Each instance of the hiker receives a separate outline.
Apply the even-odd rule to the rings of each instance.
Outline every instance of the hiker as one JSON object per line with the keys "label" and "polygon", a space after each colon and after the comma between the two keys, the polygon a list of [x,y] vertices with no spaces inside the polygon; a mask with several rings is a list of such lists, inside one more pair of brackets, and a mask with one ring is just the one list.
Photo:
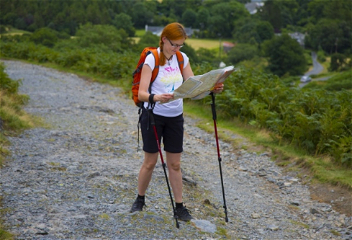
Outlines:
{"label": "hiker", "polygon": [[[166,155],[166,162],[169,173],[169,177],[172,190],[176,205],[174,214],[177,219],[185,221],[193,219],[188,210],[183,204],[182,191],[183,185],[180,165],[183,148],[184,121],[183,114],[183,99],[178,99],[168,102],[173,99],[173,91],[182,85],[183,81],[194,75],[188,57],[185,53],[181,52],[184,60],[182,74],[180,70],[176,52],[182,48],[187,37],[184,27],[179,23],[175,22],[167,25],[163,30],[160,37],[158,52],[159,58],[159,73],[149,89],[152,73],[155,66],[155,60],[153,54],[149,54],[146,58],[142,70],[138,95],[138,99],[144,103],[142,110],[141,121],[141,128],[143,141],[144,161],[140,169],[138,180],[138,195],[129,212],[142,211],[145,204],[145,194],[152,176],[153,171],[158,159],[158,150],[159,150],[153,129],[150,125],[150,120],[147,109],[154,105],[153,113],[159,140],[163,142]],[[221,93],[223,89],[223,84],[219,84],[214,88],[213,93]]]}

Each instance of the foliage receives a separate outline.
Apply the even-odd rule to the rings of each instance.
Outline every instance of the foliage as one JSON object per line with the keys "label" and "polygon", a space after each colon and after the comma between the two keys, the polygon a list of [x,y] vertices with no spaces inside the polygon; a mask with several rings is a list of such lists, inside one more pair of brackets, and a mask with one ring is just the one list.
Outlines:
{"label": "foliage", "polygon": [[[243,5],[235,1],[231,1],[227,3],[220,3],[216,4],[210,8],[209,13],[210,11],[210,17],[208,23],[209,30],[213,33],[209,37],[218,37],[220,36],[224,38],[228,38],[232,36],[232,33],[234,29],[234,25],[235,21],[243,17],[249,16],[248,12]],[[229,18],[232,21],[228,21]]]}
{"label": "foliage", "polygon": [[8,131],[16,131],[28,128],[33,124],[26,120],[26,114],[22,110],[22,106],[28,102],[28,96],[18,94],[18,88],[21,83],[20,80],[11,80],[5,71],[5,67],[3,63],[0,63],[0,78],[1,82],[0,89],[0,145],[0,167],[5,157],[8,153],[6,146],[8,142],[6,138]]}
{"label": "foliage", "polygon": [[332,71],[340,71],[346,64],[346,58],[343,54],[337,53],[331,55],[331,59],[330,66],[329,70]]}
{"label": "foliage", "polygon": [[53,47],[58,40],[57,32],[49,28],[41,28],[37,30],[30,36],[30,40],[37,44],[41,44],[48,47]]}
{"label": "foliage", "polygon": [[132,46],[131,40],[128,39],[128,36],[124,30],[122,29],[117,30],[115,27],[107,25],[99,25],[85,24],[87,25],[82,25],[76,34],[77,38],[73,39],[77,42],[77,45],[83,48],[88,48],[94,46],[101,46],[102,48],[106,47],[114,51],[118,52],[122,52],[126,49],[128,49]]}
{"label": "foliage", "polygon": [[237,44],[236,46],[229,51],[227,61],[232,64],[235,64],[245,60],[249,60],[255,57],[256,56],[258,56],[258,52],[257,47],[249,44]]}
{"label": "foliage", "polygon": [[182,21],[185,27],[191,27],[195,28],[199,26],[196,26],[197,15],[195,11],[191,9],[186,9],[182,15]]}
{"label": "foliage", "polygon": [[[33,126],[33,122],[22,109],[23,105],[27,103],[29,98],[25,95],[18,94],[18,88],[21,82],[20,80],[14,80],[10,79],[8,75],[5,71],[5,66],[1,61],[0,66],[0,132],[0,168],[2,167],[6,157],[10,154],[8,148],[9,142],[7,138],[13,135],[17,132],[21,130],[26,129]],[[4,222],[0,218],[0,239],[15,239],[13,235],[9,232],[5,230]],[[3,199],[2,199],[0,195],[0,204]],[[0,212],[0,216],[3,214]]]}
{"label": "foliage", "polygon": [[312,154],[330,154],[334,156],[336,163],[352,167],[352,159],[348,158],[351,151],[349,147],[351,137],[352,117],[350,92],[344,90],[339,92],[331,93],[322,89],[302,89],[292,88],[285,86],[281,83],[280,79],[273,75],[263,73],[253,70],[239,69],[235,74],[230,76],[226,84],[226,89],[223,94],[218,96],[218,105],[223,112],[227,113],[230,118],[236,116],[259,127],[268,129],[276,134],[271,136],[281,144],[282,140],[288,141],[296,147],[304,149]]}
{"label": "foliage", "polygon": [[73,36],[81,26],[90,23],[94,25],[109,25],[114,26],[118,29],[124,29],[129,36],[134,36],[134,28],[143,29],[146,25],[163,26],[171,22],[178,21],[196,30],[196,36],[204,38],[226,38],[243,43],[256,43],[260,46],[262,42],[272,38],[274,32],[278,33],[299,31],[306,33],[306,47],[311,48],[316,51],[320,48],[330,54],[334,52],[345,53],[350,53],[351,45],[351,31],[352,21],[350,15],[351,4],[351,0],[328,1],[314,0],[307,1],[297,0],[285,1],[277,0],[265,1],[263,7],[255,14],[250,15],[243,5],[248,0],[206,1],[197,0],[189,1],[168,0],[164,1],[129,1],[125,0],[117,1],[44,1],[38,4],[34,1],[22,1],[2,0],[0,12],[0,25],[14,27],[32,32],[38,29],[46,27]]}
{"label": "foliage", "polygon": [[118,29],[122,29],[127,33],[129,37],[131,37],[135,36],[135,29],[132,22],[132,19],[128,14],[124,13],[119,13],[121,14],[117,14],[114,19],[112,24]]}
{"label": "foliage", "polygon": [[298,43],[298,42],[290,37],[286,34],[276,37],[271,40],[266,41],[263,45],[263,47],[265,54],[268,58],[269,63],[268,68],[271,72],[278,75],[278,76],[282,76],[286,74],[293,75],[299,75],[303,73],[306,69],[306,61],[302,47]]}
{"label": "foliage", "polygon": [[273,27],[276,31],[282,28],[284,28],[288,25],[293,25],[294,21],[293,17],[297,11],[299,7],[298,3],[295,1],[287,1],[274,0],[270,1],[267,1],[259,14],[263,20],[269,21]]}
{"label": "foliage", "polygon": [[248,18],[242,18],[237,21],[236,20],[235,26],[236,30],[233,36],[238,42],[243,43],[247,43],[254,39],[257,44],[260,44],[266,40],[272,39],[274,36],[274,29],[271,24],[267,21],[259,21],[258,19],[250,17],[246,17]]}
{"label": "foliage", "polygon": [[158,47],[159,45],[159,37],[148,31],[141,37],[138,43],[139,47],[140,46],[138,50],[139,50],[140,53],[145,47],[151,46]]}
{"label": "foliage", "polygon": [[198,63],[199,62],[198,57],[195,50],[190,46],[185,43],[183,49],[182,47],[182,52],[186,53],[190,60],[190,62],[194,63]]}
{"label": "foliage", "polygon": [[19,84],[20,86],[20,81],[14,81],[8,77],[8,76],[5,72],[5,67],[3,63],[0,63],[0,90],[3,91],[4,91],[10,94],[14,94],[18,92]]}
{"label": "foliage", "polygon": [[352,74],[350,70],[339,74],[327,80],[325,86],[324,84],[324,89],[328,90],[329,91],[340,91],[344,89],[347,90],[352,90],[352,83],[351,78],[352,80]]}
{"label": "foliage", "polygon": [[216,57],[216,52],[217,51],[204,48],[199,48],[196,52],[198,58],[198,62],[200,63],[204,63],[206,62],[214,64],[219,62],[217,58]]}
{"label": "foliage", "polygon": [[320,50],[317,52],[317,60],[321,63],[325,62],[326,60],[325,54],[324,51]]}

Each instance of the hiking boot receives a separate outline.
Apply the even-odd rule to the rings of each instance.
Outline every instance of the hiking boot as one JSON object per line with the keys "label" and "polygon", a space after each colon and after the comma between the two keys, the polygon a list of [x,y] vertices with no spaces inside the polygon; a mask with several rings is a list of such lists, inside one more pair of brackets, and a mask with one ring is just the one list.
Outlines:
{"label": "hiking boot", "polygon": [[142,199],[137,198],[133,204],[131,208],[130,213],[132,213],[136,211],[142,211],[144,206],[145,206],[145,201]]}
{"label": "hiking boot", "polygon": [[194,218],[190,215],[190,214],[187,208],[183,206],[181,207],[183,208],[177,208],[176,207],[175,214],[179,220],[185,221],[189,221]]}

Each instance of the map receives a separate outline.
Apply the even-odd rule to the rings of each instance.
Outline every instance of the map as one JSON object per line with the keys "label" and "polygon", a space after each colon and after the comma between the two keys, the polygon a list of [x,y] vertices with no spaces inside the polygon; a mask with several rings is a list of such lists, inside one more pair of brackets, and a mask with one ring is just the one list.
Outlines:
{"label": "map", "polygon": [[174,98],[170,101],[182,98],[190,98],[194,100],[202,99],[210,94],[216,84],[224,82],[227,77],[236,70],[233,66],[229,66],[224,68],[210,71],[202,75],[193,76],[189,78],[178,88],[174,92]]}

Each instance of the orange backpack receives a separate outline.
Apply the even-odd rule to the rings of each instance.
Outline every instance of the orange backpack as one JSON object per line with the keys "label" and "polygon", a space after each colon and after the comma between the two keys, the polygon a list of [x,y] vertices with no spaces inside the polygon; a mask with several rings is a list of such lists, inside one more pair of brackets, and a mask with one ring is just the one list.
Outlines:
{"label": "orange backpack", "polygon": [[[140,56],[140,58],[135,70],[133,73],[132,92],[132,98],[134,101],[136,106],[137,106],[141,107],[142,103],[140,102],[138,98],[138,94],[142,69],[145,60],[147,56],[151,53],[154,55],[155,62],[155,66],[152,72],[152,75],[150,83],[149,90],[151,90],[151,85],[153,81],[155,81],[159,71],[159,58],[158,54],[157,49],[156,47],[148,47],[144,48]],[[176,53],[179,66],[182,75],[184,63],[183,57],[180,51],[177,51]]]}

